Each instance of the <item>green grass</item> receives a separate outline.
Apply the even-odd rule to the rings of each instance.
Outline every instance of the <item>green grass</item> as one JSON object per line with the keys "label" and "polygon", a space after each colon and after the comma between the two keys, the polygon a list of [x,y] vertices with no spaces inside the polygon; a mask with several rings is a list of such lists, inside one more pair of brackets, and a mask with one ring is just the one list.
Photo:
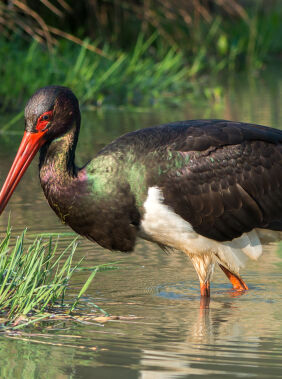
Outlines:
{"label": "green grass", "polygon": [[51,236],[47,241],[37,237],[29,246],[25,247],[24,241],[25,237],[25,231],[17,239],[15,245],[11,249],[11,231],[9,227],[7,232],[0,245],[0,313],[5,322],[6,326],[13,326],[14,322],[20,317],[26,317],[28,324],[49,316],[56,309],[62,309],[69,314],[75,309],[81,297],[85,292],[94,278],[97,272],[112,268],[107,265],[103,265],[91,267],[91,273],[85,283],[81,288],[77,296],[70,302],[65,301],[66,292],[69,287],[70,281],[75,271],[83,269],[80,262],[73,265],[73,258],[77,245],[76,240],[73,240],[62,252],[58,253],[58,241],[53,244]]}
{"label": "green grass", "polygon": [[[176,106],[187,100],[195,99],[200,96],[215,101],[221,96],[221,87],[222,73],[233,74],[239,70],[260,70],[275,57],[279,57],[282,50],[281,36],[281,11],[278,7],[265,13],[258,7],[254,7],[247,20],[242,18],[226,19],[221,15],[214,16],[212,22],[201,22],[192,30],[183,28],[178,30],[179,26],[175,25],[180,37],[176,44],[169,43],[157,28],[150,36],[140,31],[134,44],[130,43],[131,47],[123,48],[107,42],[107,38],[94,41],[87,39],[82,47],[69,41],[60,40],[52,52],[37,42],[26,42],[21,34],[14,34],[8,39],[0,36],[0,61],[6,63],[1,65],[0,111],[14,110],[20,111],[31,94],[40,87],[53,84],[70,86],[84,106],[140,106],[144,107],[161,106]],[[87,46],[89,42],[103,51],[102,55],[88,50]],[[12,119],[7,128],[14,124]],[[213,78],[213,83],[206,79]],[[173,27],[170,31],[173,36]]]}
{"label": "green grass", "polygon": [[188,80],[195,71],[195,65],[187,65],[182,53],[176,52],[173,48],[167,49],[152,47],[153,42],[158,38],[156,33],[146,40],[140,35],[133,51],[127,53],[104,46],[104,50],[108,58],[103,57],[87,50],[85,46],[81,47],[69,42],[62,43],[51,53],[34,41],[29,45],[23,45],[21,41],[15,40],[8,42],[0,41],[0,59],[6,63],[1,68],[0,104],[2,111],[10,109],[20,110],[24,103],[32,93],[40,87],[52,84],[69,86],[76,94],[82,104],[98,106],[105,105],[113,105],[118,106],[126,104],[148,106],[159,104],[173,104],[180,100],[179,96],[192,87]]}
{"label": "green grass", "polygon": [[[204,26],[199,36],[200,40],[197,49],[189,54],[174,47],[167,47],[157,31],[146,39],[142,33],[138,36],[134,49],[127,51],[118,50],[105,43],[103,49],[107,58],[90,51],[86,48],[88,41],[81,47],[70,42],[62,41],[52,53],[34,41],[29,45],[16,38],[11,41],[0,40],[0,60],[6,63],[1,68],[0,105],[3,111],[9,109],[20,110],[30,95],[40,87],[53,84],[69,86],[75,93],[79,99],[81,104],[99,106],[119,106],[123,105],[138,106],[175,106],[201,92],[205,95],[213,92],[213,88],[209,89],[206,79],[206,74],[212,77],[218,76],[221,72],[230,70],[234,72],[243,56],[245,61],[254,62],[252,68],[259,68],[266,53],[249,42],[250,31],[241,37],[233,39],[222,31],[222,22],[221,18],[216,18],[207,30]],[[243,54],[247,49],[249,52],[247,57]]]}

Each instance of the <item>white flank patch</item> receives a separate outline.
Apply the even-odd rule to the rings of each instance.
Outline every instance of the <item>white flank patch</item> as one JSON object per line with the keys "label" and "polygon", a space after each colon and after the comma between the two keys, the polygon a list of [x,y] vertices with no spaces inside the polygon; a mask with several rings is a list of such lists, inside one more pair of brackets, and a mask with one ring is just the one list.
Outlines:
{"label": "white flank patch", "polygon": [[201,280],[204,276],[208,277],[212,271],[212,266],[216,261],[229,269],[233,273],[238,274],[240,269],[244,264],[247,258],[256,259],[262,254],[262,248],[260,240],[261,230],[253,230],[248,233],[244,233],[241,237],[222,243],[202,236],[195,232],[191,224],[175,213],[173,209],[163,203],[164,198],[161,190],[157,187],[150,187],[148,191],[148,196],[144,204],[145,212],[141,224],[139,237],[168,246],[184,252],[189,255],[195,265],[196,261],[202,260],[201,264],[196,263],[202,269],[198,273]]}

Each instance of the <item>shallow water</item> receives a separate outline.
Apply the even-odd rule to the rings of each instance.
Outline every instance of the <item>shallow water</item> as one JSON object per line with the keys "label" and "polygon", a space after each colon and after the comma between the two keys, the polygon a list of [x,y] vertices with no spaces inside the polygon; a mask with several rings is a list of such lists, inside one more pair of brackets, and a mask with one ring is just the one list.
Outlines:
{"label": "shallow water", "polygon": [[[93,313],[97,309],[90,303],[95,303],[113,315],[132,316],[137,318],[110,321],[104,324],[90,323],[69,323],[45,324],[28,332],[8,336],[0,335],[0,378],[140,378],[144,379],[202,377],[208,378],[239,377],[274,378],[282,376],[282,248],[275,246],[265,249],[265,253],[258,262],[249,262],[241,274],[251,289],[237,298],[220,270],[215,273],[212,285],[212,298],[209,310],[199,310],[199,284],[196,274],[187,258],[181,253],[165,254],[156,246],[140,240],[133,254],[111,253],[81,238],[77,258],[86,255],[88,266],[121,260],[118,270],[98,274],[83,300],[84,313]],[[103,146],[122,133],[156,124],[184,119],[207,118],[221,118],[260,123],[279,128],[282,124],[281,100],[282,96],[282,73],[271,71],[256,77],[239,77],[232,82],[225,83],[224,98],[214,105],[203,101],[193,105],[184,103],[183,108],[141,111],[131,110],[111,110],[83,112],[83,125],[77,155],[78,163],[84,162]],[[0,233],[5,230],[10,212],[14,233],[21,232],[27,225],[29,233],[69,231],[67,227],[61,224],[49,207],[40,188],[36,162],[34,162],[19,185],[0,221]],[[23,127],[19,122],[14,131],[0,135],[0,180],[2,185],[20,141]],[[74,287],[85,280],[89,273],[79,274],[75,279]],[[9,118],[3,115],[0,122]]]}

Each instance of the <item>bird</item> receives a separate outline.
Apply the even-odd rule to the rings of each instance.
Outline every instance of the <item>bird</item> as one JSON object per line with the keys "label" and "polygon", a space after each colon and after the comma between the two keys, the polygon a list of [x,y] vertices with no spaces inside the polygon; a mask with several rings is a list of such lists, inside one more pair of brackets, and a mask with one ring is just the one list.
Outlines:
{"label": "bird", "polygon": [[18,183],[35,155],[40,150],[39,162],[40,180],[43,191],[51,207],[60,219],[77,233],[107,249],[130,253],[134,248],[138,237],[155,243],[165,250],[178,250],[184,252],[191,260],[199,278],[201,299],[210,299],[210,284],[214,269],[218,265],[230,281],[235,291],[243,292],[249,289],[239,272],[248,258],[257,259],[262,253],[262,244],[282,239],[282,131],[270,127],[242,122],[212,119],[181,121],[146,128],[124,134],[100,150],[94,158],[80,168],[75,165],[75,154],[81,122],[79,103],[75,95],[69,88],[61,86],[48,86],[37,90],[29,100],[25,108],[25,129],[23,138],[13,163],[0,193],[0,214],[2,213]]}

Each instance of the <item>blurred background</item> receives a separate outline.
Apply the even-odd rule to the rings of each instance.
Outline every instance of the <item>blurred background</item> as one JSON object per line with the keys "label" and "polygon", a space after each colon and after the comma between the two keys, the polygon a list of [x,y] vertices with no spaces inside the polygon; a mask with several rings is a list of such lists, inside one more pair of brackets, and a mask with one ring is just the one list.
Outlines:
{"label": "blurred background", "polygon": [[[282,92],[282,0],[4,0],[0,0],[0,187],[4,181],[16,153],[23,134],[24,124],[23,109],[30,95],[40,87],[52,84],[68,85],[79,98],[82,114],[82,126],[76,156],[76,165],[81,166],[105,145],[121,134],[148,126],[185,119],[218,118],[256,123],[282,128],[281,100]],[[0,378],[59,378],[130,378],[143,379],[200,377],[214,379],[221,377],[281,378],[282,363],[282,247],[271,247],[258,262],[250,262],[242,273],[251,290],[236,298],[222,273],[216,272],[213,280],[211,310],[204,312],[199,311],[199,286],[197,276],[186,256],[179,254],[166,255],[158,248],[140,240],[133,254],[112,253],[80,237],[75,259],[85,258],[85,266],[121,261],[119,269],[99,274],[83,300],[83,313],[96,312],[95,303],[113,315],[134,315],[141,318],[128,322],[114,322],[99,326],[86,323],[66,325],[62,322],[57,328],[36,326],[37,334],[3,335],[0,346]],[[49,206],[40,188],[37,159],[33,160],[0,219],[0,234],[5,237],[8,221],[12,225],[15,237],[27,227],[30,238],[41,233],[65,233],[71,230],[61,223]],[[75,283],[85,283],[90,273],[82,272],[75,277]],[[72,242],[73,236],[65,236],[66,243]]]}
{"label": "blurred background", "polygon": [[0,0],[0,53],[1,71],[0,104],[2,111],[20,109],[29,96],[38,88],[50,84],[61,84],[71,87],[79,98],[81,103],[90,106],[132,106],[136,107],[169,106],[179,106],[185,101],[199,101],[220,102],[224,96],[225,84],[239,73],[248,72],[248,76],[258,76],[267,70],[281,76],[282,28],[282,8],[280,0],[89,0]]}

